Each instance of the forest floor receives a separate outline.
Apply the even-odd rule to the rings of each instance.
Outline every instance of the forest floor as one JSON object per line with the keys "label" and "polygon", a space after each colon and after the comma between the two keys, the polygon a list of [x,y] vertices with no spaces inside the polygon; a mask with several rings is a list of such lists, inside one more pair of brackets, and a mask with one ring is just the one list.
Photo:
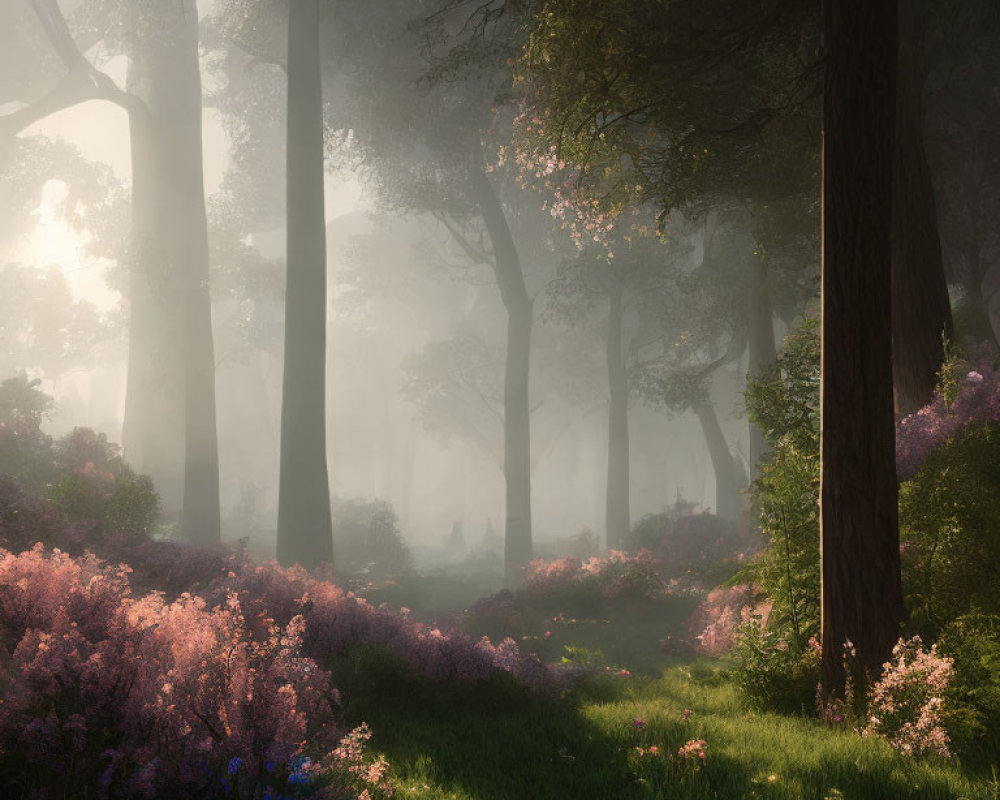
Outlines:
{"label": "forest floor", "polygon": [[[389,759],[398,797],[432,800],[543,800],[673,798],[846,800],[912,798],[999,798],[998,776],[971,778],[954,762],[907,758],[894,752],[886,741],[828,727],[808,716],[761,714],[746,710],[724,670],[701,662],[668,668],[659,677],[608,675],[587,679],[557,698],[527,692],[506,678],[477,685],[438,684],[415,678],[372,652],[356,659],[350,681],[341,680],[349,723],[368,722],[375,733],[371,746]],[[687,743],[702,741],[686,759],[678,753]]]}
{"label": "forest floor", "polygon": [[[520,638],[522,649],[541,651],[549,662],[560,649],[574,662],[596,667],[557,696],[524,689],[506,675],[478,685],[433,682],[413,676],[381,654],[360,652],[334,670],[336,684],[342,690],[348,724],[368,723],[374,732],[371,746],[390,760],[397,797],[425,800],[613,800],[687,798],[802,800],[895,800],[899,798],[1000,799],[1000,775],[973,775],[958,762],[898,755],[885,741],[824,724],[807,710],[796,716],[749,711],[722,661],[664,656],[650,632],[659,618],[659,632],[682,633],[681,621],[688,608],[658,607],[635,620],[637,609],[628,609],[632,627],[605,612],[592,619],[543,618]],[[411,602],[429,611],[444,604],[407,593]],[[605,638],[610,664],[598,647]],[[539,631],[557,628],[550,638]],[[646,647],[628,647],[646,641]]]}

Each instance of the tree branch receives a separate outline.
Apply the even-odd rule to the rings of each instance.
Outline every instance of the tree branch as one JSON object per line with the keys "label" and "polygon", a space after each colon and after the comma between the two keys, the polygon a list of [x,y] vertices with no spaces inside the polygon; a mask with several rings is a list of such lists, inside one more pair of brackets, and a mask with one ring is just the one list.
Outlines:
{"label": "tree branch", "polygon": [[0,116],[0,137],[5,138],[15,136],[32,124],[54,113],[91,100],[106,100],[119,106],[131,115],[137,114],[148,115],[148,110],[140,98],[119,88],[109,76],[96,68],[84,55],[74,40],[56,0],[29,0],[53,48],[68,68],[68,73],[54,88],[39,101],[9,114]]}

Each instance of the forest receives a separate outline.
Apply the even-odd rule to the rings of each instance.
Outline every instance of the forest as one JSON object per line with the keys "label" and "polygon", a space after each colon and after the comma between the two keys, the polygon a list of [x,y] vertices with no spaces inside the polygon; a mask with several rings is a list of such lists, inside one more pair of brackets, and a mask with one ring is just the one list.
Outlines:
{"label": "forest", "polygon": [[563,800],[795,800],[1000,800],[1000,3],[984,0],[0,0],[0,798],[120,800]]}

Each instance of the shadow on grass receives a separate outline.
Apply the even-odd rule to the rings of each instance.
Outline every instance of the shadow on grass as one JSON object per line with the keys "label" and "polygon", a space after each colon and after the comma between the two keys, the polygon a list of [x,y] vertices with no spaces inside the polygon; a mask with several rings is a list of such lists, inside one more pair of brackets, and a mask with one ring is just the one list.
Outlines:
{"label": "shadow on grass", "polygon": [[[410,791],[400,796],[478,800],[711,800],[744,800],[751,797],[784,800],[868,799],[992,797],[983,784],[968,786],[952,765],[934,765],[901,758],[879,742],[845,746],[844,734],[815,729],[807,720],[769,715],[746,718],[732,706],[731,693],[719,686],[720,675],[703,676],[695,669],[698,678],[644,683],[632,689],[610,679],[586,680],[564,698],[550,697],[527,691],[506,674],[479,684],[437,683],[415,677],[388,656],[367,650],[334,667],[335,684],[342,690],[347,724],[369,723],[373,731],[372,748],[388,757],[395,775]],[[703,769],[680,763],[674,754],[687,739],[705,737],[710,757]],[[641,734],[632,728],[633,709],[642,706],[656,717]],[[637,757],[635,744],[659,744],[659,755]],[[692,722],[684,723],[674,715],[688,705],[696,709]]]}
{"label": "shadow on grass", "polygon": [[342,663],[334,667],[335,682],[344,697],[346,719],[351,726],[366,721],[373,730],[372,748],[385,754],[399,779],[426,784],[478,800],[523,800],[557,798],[637,798],[647,796],[635,782],[620,744],[581,715],[575,702],[528,692],[505,674],[482,684],[438,683],[414,677],[384,655],[368,651],[355,656],[351,663]]}

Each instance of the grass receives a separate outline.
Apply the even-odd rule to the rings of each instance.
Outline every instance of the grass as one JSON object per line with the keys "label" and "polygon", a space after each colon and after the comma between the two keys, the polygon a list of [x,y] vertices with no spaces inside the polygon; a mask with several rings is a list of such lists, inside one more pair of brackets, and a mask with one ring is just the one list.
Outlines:
{"label": "grass", "polygon": [[[420,800],[527,800],[685,798],[798,800],[928,798],[965,798],[983,800],[1000,798],[997,780],[971,780],[952,762],[907,759],[894,753],[885,742],[826,727],[811,718],[752,713],[744,709],[734,688],[719,669],[702,665],[672,667],[658,676],[625,678],[595,676],[558,698],[535,696],[504,676],[477,686],[437,684],[415,678],[384,657],[369,651],[335,667],[336,680],[344,693],[348,723],[367,721],[374,731],[372,747],[390,759],[398,797]],[[677,748],[693,738],[707,742],[706,763],[680,761]]]}

